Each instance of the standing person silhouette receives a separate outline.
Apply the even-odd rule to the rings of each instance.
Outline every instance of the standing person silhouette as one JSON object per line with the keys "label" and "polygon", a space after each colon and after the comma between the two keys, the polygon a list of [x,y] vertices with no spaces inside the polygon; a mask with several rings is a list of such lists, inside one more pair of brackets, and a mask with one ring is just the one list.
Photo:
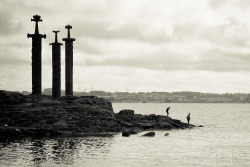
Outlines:
{"label": "standing person silhouette", "polygon": [[167,116],[168,118],[169,112],[170,107],[169,106],[166,110]]}
{"label": "standing person silhouette", "polygon": [[187,116],[187,121],[189,126],[190,116],[190,112]]}

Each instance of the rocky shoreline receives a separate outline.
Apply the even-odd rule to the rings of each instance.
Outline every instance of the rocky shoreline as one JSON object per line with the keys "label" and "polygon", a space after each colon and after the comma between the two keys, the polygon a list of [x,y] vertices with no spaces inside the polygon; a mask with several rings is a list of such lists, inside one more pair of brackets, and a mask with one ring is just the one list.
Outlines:
{"label": "rocky shoreline", "polygon": [[31,136],[35,137],[54,136],[108,136],[113,134],[122,132],[122,136],[128,136],[146,130],[166,130],[191,128],[195,125],[188,125],[178,120],[176,120],[166,116],[152,114],[148,115],[135,114],[133,110],[123,110],[118,113],[114,113],[111,102],[94,96],[86,96],[76,97],[74,96],[55,98],[45,95],[24,95],[19,93],[0,90],[0,138],[23,136]]}

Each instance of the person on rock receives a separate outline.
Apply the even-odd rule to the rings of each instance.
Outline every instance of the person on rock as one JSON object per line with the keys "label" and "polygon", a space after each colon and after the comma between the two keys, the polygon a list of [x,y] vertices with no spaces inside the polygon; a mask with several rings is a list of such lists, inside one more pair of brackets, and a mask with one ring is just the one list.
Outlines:
{"label": "person on rock", "polygon": [[169,106],[166,110],[167,116],[168,118],[169,112],[170,107]]}
{"label": "person on rock", "polygon": [[187,116],[187,121],[189,126],[190,118],[190,112]]}

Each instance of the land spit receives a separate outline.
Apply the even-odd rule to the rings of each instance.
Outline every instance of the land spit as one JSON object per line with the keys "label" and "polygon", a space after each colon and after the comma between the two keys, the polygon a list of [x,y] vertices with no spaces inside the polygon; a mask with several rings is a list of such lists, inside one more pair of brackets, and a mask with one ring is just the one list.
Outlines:
{"label": "land spit", "polygon": [[45,95],[24,95],[20,93],[6,91],[0,90],[0,137],[4,138],[8,137],[31,136],[35,137],[40,136],[108,136],[116,133],[123,132],[124,136],[128,136],[145,130],[166,130],[191,128],[195,125],[189,125],[178,120],[165,116],[152,114],[148,115],[135,114],[133,110],[122,110],[118,113],[114,113],[111,102],[104,99],[93,96],[84,96],[78,97],[74,96],[60,97],[57,98]]}

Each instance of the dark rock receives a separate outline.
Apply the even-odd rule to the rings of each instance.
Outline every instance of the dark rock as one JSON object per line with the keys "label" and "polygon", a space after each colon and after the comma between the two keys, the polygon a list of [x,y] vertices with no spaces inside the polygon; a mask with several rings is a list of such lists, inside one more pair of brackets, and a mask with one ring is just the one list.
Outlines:
{"label": "dark rock", "polygon": [[173,122],[169,123],[174,127],[178,129],[183,127],[182,126],[180,123]]}
{"label": "dark rock", "polygon": [[147,130],[145,129],[149,129],[157,127],[158,123],[150,121],[146,121],[148,122],[143,122],[135,123],[133,124],[141,128]]}
{"label": "dark rock", "polygon": [[179,120],[173,119],[171,120],[175,123],[181,123],[181,121]]}
{"label": "dark rock", "polygon": [[7,127],[8,125],[4,123],[0,123],[0,126]]}
{"label": "dark rock", "polygon": [[199,125],[198,127],[205,127],[203,125]]}
{"label": "dark rock", "polygon": [[23,135],[28,136],[35,136],[36,134],[35,130],[30,129],[28,130],[23,130],[22,133]]}
{"label": "dark rock", "polygon": [[126,132],[127,132],[131,135],[140,133],[142,130],[139,128],[134,128],[130,129],[127,129]]}
{"label": "dark rock", "polygon": [[160,129],[164,129],[169,130],[173,128],[174,127],[170,124],[166,122],[162,122],[158,125]]}
{"label": "dark rock", "polygon": [[145,134],[142,136],[147,136],[151,137],[155,136],[155,132],[149,132]]}
{"label": "dark rock", "polygon": [[5,129],[0,129],[0,138],[5,137],[13,137],[20,136],[24,133],[19,129],[9,128],[3,128]]}
{"label": "dark rock", "polygon": [[122,136],[127,137],[131,136],[129,135],[131,134],[127,131],[123,131],[122,134]]}
{"label": "dark rock", "polygon": [[163,136],[169,136],[169,133],[167,133]]}
{"label": "dark rock", "polygon": [[119,121],[120,120],[122,122],[126,121],[127,122],[131,122],[135,119],[134,118],[132,115],[128,115],[116,114],[116,119],[117,117]]}
{"label": "dark rock", "polygon": [[118,113],[120,114],[125,115],[134,115],[134,110],[129,110],[125,109],[127,110],[122,110]]}
{"label": "dark rock", "polygon": [[132,134],[137,134],[138,132],[133,130],[129,130],[129,133]]}
{"label": "dark rock", "polygon": [[48,129],[40,128],[35,130],[36,132],[36,136],[49,136],[50,134],[50,130]]}
{"label": "dark rock", "polygon": [[58,131],[55,129],[50,129],[50,132],[51,136],[61,135],[62,133]]}
{"label": "dark rock", "polygon": [[15,134],[19,136],[20,135],[22,135],[22,131],[18,129],[15,129]]}
{"label": "dark rock", "polygon": [[135,127],[135,125],[129,122],[117,120],[119,121],[117,121],[118,123],[119,124],[126,128],[130,128]]}
{"label": "dark rock", "polygon": [[133,110],[125,109],[116,114],[114,112],[111,103],[104,99],[93,96],[83,96],[79,97],[73,96],[55,98],[45,95],[24,95],[16,92],[0,91],[0,137],[11,136],[46,136],[61,135],[83,134],[85,135],[89,133],[93,134],[111,132],[120,132],[125,129],[124,135],[136,134],[147,129],[156,130],[165,129],[163,130],[189,128],[193,126],[165,116],[152,114],[148,115],[135,114]]}
{"label": "dark rock", "polygon": [[150,115],[149,114],[147,118],[149,119],[147,120],[156,120],[157,118],[156,114],[151,114]]}

